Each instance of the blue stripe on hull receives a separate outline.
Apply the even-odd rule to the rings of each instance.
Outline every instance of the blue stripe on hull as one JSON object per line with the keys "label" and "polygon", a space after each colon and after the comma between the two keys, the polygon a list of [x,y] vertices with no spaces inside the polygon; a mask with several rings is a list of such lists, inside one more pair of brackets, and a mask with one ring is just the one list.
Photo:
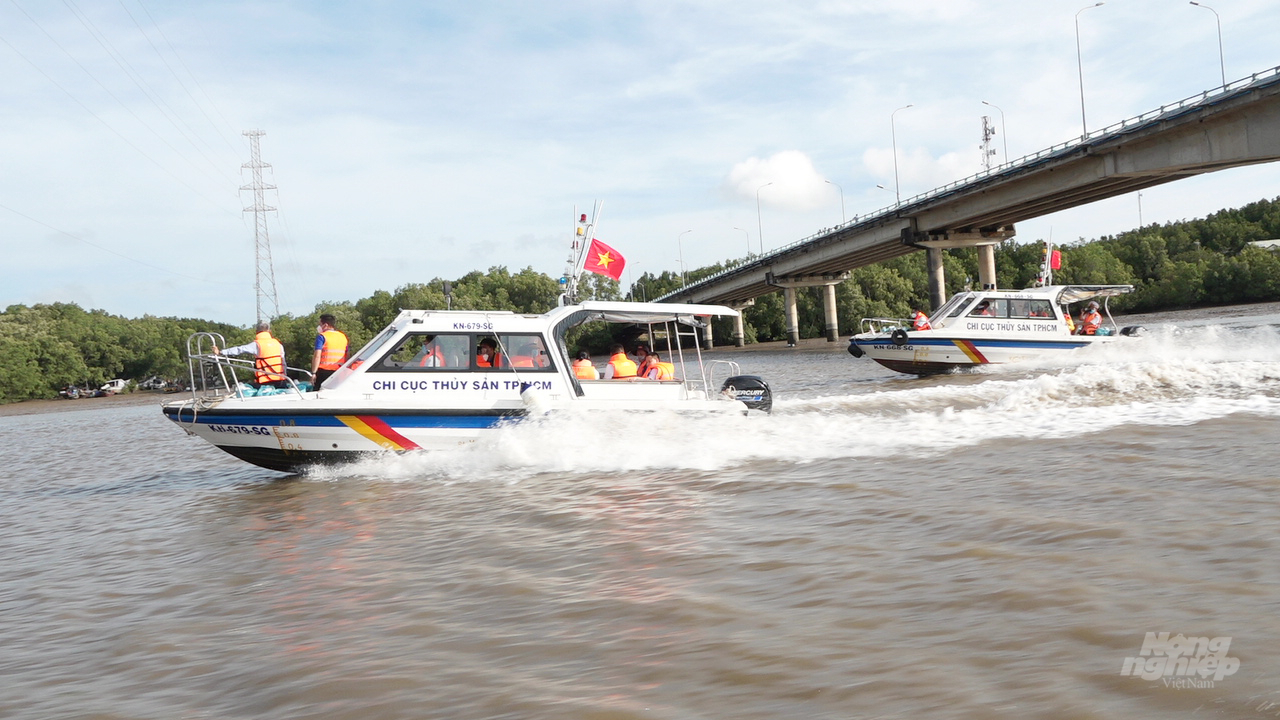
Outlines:
{"label": "blue stripe on hull", "polygon": [[[1074,349],[1088,345],[1091,341],[1067,340],[1055,341],[1009,340],[970,338],[955,338],[955,340],[966,340],[979,349],[986,347],[1005,349]],[[947,338],[931,338],[909,337],[906,345],[955,347],[954,339]],[[893,342],[887,338],[872,340],[855,339],[854,342],[861,347],[883,345],[894,346]]]}
{"label": "blue stripe on hull", "polygon": [[[521,415],[379,415],[375,413],[354,411],[339,413],[343,415],[374,416],[394,429],[435,428],[462,429],[482,429],[494,427],[505,421],[518,420]],[[334,415],[265,415],[261,414],[245,415],[221,414],[202,412],[196,415],[194,422],[204,424],[259,426],[345,427],[346,425]],[[190,412],[165,412],[172,421],[188,424],[193,422]]]}

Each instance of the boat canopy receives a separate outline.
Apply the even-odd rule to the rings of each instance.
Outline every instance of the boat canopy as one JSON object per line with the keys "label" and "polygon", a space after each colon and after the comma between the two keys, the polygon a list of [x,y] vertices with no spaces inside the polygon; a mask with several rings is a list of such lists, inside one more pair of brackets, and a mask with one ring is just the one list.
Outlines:
{"label": "boat canopy", "polygon": [[713,305],[683,304],[640,302],[585,301],[576,306],[576,310],[587,313],[587,317],[578,322],[596,320],[617,323],[655,324],[669,322],[679,322],[686,325],[701,326],[706,323],[698,317],[717,316],[737,317],[741,313],[728,307]]}
{"label": "boat canopy", "polygon": [[1114,297],[1132,292],[1133,285],[1090,285],[1088,286],[1064,286],[1058,297],[1057,302],[1065,305],[1101,297]]}

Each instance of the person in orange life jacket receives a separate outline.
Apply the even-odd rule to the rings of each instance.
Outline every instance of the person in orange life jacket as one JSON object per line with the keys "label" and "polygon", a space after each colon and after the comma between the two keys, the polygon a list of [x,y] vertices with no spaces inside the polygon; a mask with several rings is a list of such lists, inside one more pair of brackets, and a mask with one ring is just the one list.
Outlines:
{"label": "person in orange life jacket", "polygon": [[649,370],[651,369],[653,360],[649,347],[645,344],[638,344],[635,351],[636,361],[636,375],[639,377],[646,377]]}
{"label": "person in orange life jacket", "polygon": [[496,353],[496,344],[491,338],[484,338],[479,341],[475,361],[476,366],[485,368],[498,367],[499,363]]}
{"label": "person in orange life jacket", "polygon": [[434,338],[424,345],[421,356],[418,360],[418,367],[446,367],[445,357],[442,350]]}
{"label": "person in orange life jacket", "polygon": [[593,380],[601,379],[599,373],[591,362],[589,353],[586,350],[578,351],[575,361],[573,363],[573,369],[575,377],[582,380],[588,379]]}
{"label": "person in orange life jacket", "polygon": [[928,317],[921,311],[916,311],[913,320],[913,330],[927,330],[931,329]]}
{"label": "person in orange life jacket", "polygon": [[611,355],[610,359],[604,370],[603,379],[633,380],[637,377],[637,365],[628,358],[622,345],[618,344],[613,344],[610,349]]}
{"label": "person in orange life jacket", "polygon": [[1095,335],[1102,322],[1102,317],[1099,312],[1099,304],[1095,301],[1090,301],[1080,316],[1080,325],[1079,334],[1086,335]]}
{"label": "person in orange life jacket", "polygon": [[335,328],[336,320],[332,314],[322,314],[319,319],[311,372],[315,389],[319,390],[324,382],[341,366],[346,359],[348,341],[346,336]]}
{"label": "person in orange life jacket", "polygon": [[260,322],[256,327],[255,341],[220,351],[215,345],[213,349],[214,354],[233,355],[255,354],[255,370],[254,385],[258,387],[267,386],[284,389],[289,386],[285,373],[286,366],[283,346],[270,332],[270,325],[266,322]]}
{"label": "person in orange life jacket", "polygon": [[971,315],[994,316],[995,314],[988,301],[984,300],[977,305]]}
{"label": "person in orange life jacket", "polygon": [[644,377],[651,380],[674,380],[674,365],[666,362],[662,362],[658,353],[652,353],[647,356],[651,359],[648,372],[644,374]]}
{"label": "person in orange life jacket", "polygon": [[538,367],[545,367],[546,363],[545,359],[532,342],[526,342],[520,346],[516,354],[510,355],[510,360],[513,367],[521,367],[525,368]]}

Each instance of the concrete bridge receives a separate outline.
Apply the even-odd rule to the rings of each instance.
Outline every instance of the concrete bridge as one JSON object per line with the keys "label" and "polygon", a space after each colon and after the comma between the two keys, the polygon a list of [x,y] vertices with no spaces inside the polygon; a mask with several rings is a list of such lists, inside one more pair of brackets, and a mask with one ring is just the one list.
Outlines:
{"label": "concrete bridge", "polygon": [[[919,250],[926,250],[933,308],[944,302],[943,248],[978,247],[980,281],[985,288],[996,284],[994,246],[1015,235],[1014,223],[1201,173],[1280,160],[1280,70],[1279,66],[1146,113],[914,197],[893,206],[801,240],[660,297],[659,301],[724,304],[741,308],[750,305],[756,297],[781,289],[784,293],[788,341],[799,341],[795,289],[825,285],[826,334],[829,341],[837,340],[835,285],[845,279],[849,270]],[[734,332],[738,346],[744,342],[741,318]]]}

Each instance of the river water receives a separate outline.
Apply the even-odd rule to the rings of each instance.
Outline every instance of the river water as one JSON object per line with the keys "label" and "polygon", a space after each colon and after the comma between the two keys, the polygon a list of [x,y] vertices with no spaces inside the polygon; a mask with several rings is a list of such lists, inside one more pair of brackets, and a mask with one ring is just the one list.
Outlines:
{"label": "river water", "polygon": [[719,423],[644,414],[604,424],[563,417],[506,429],[492,443],[434,455],[394,457],[293,477],[246,465],[181,432],[148,406],[0,418],[0,718],[544,718],[569,719],[1278,717],[1280,704],[1280,318],[1191,315],[1133,342],[1082,351],[1056,364],[923,379],[900,376],[842,352],[761,351],[724,355],[771,380],[778,398],[776,413]]}

